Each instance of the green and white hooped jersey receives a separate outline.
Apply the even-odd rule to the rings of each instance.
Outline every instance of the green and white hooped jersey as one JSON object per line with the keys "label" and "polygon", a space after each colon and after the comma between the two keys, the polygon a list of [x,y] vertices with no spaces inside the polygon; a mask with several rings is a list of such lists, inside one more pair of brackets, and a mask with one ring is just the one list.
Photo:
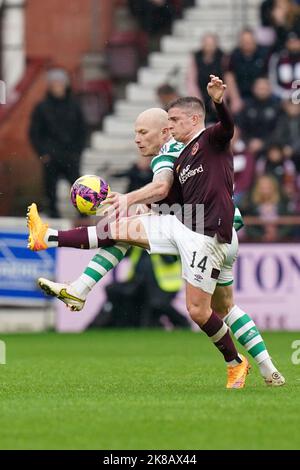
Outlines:
{"label": "green and white hooped jersey", "polygon": [[240,230],[244,225],[243,219],[240,211],[238,207],[236,205],[235,207],[234,218],[233,222],[233,226],[236,231]]}
{"label": "green and white hooped jersey", "polygon": [[158,174],[164,170],[168,170],[173,171],[173,167],[176,160],[180,155],[182,151],[185,147],[185,144],[178,142],[173,138],[172,138],[160,149],[160,153],[152,159],[150,166],[153,172],[154,176]]}
{"label": "green and white hooped jersey", "polygon": [[[178,158],[185,147],[185,144],[178,142],[172,137],[160,150],[159,154],[153,158],[150,165],[154,176],[158,174],[162,171],[167,170],[173,171],[173,167],[176,160]],[[242,216],[238,208],[235,205],[234,220],[233,225],[236,231],[240,230],[244,225]]]}

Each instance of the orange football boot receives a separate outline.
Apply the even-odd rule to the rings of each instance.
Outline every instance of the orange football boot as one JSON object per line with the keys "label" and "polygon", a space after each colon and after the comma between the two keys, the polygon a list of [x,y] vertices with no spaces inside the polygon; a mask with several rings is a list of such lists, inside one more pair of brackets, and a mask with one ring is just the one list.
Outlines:
{"label": "orange football boot", "polygon": [[27,247],[33,251],[38,251],[47,249],[48,247],[44,240],[45,235],[47,230],[49,226],[43,222],[39,215],[36,203],[32,203],[27,209],[27,226],[29,230],[28,243]]}
{"label": "orange football boot", "polygon": [[246,378],[251,366],[250,365],[246,357],[240,355],[241,359],[242,359],[242,363],[236,366],[228,366],[227,369],[227,373],[228,375],[226,388],[230,389],[234,388],[236,389],[243,388],[245,385]]}

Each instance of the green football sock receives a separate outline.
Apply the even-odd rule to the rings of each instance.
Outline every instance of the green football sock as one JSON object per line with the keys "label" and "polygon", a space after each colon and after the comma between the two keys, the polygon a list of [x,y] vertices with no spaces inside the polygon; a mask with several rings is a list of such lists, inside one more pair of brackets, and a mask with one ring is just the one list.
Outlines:
{"label": "green football sock", "polygon": [[257,363],[263,376],[270,374],[277,370],[272,362],[263,339],[259,331],[251,317],[236,305],[235,305],[224,319],[224,320],[239,343],[244,347]]}
{"label": "green football sock", "polygon": [[85,298],[92,289],[106,274],[120,263],[125,256],[129,248],[129,245],[122,243],[117,243],[113,246],[99,249],[97,254],[92,258],[82,275],[75,281],[71,284],[80,298],[84,297]]}

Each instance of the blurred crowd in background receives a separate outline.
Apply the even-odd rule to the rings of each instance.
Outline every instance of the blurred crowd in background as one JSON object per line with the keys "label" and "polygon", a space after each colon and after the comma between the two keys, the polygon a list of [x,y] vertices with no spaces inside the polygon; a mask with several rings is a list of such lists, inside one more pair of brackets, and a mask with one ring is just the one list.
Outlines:
{"label": "blurred crowd in background", "polygon": [[[208,96],[206,89],[210,74],[222,77],[227,85],[226,100],[234,116],[236,128],[232,143],[234,158],[235,183],[234,198],[245,219],[245,226],[239,233],[240,240],[250,242],[292,242],[300,240],[300,0],[263,0],[260,6],[260,24],[254,31],[246,26],[238,34],[236,45],[231,51],[223,50],[222,41],[217,34],[202,30],[198,50],[190,54],[183,87],[178,87],[172,75],[156,88],[156,99],[152,105],[166,108],[169,103],[183,94],[201,97],[206,105],[206,125],[212,125],[217,119],[214,107]],[[90,80],[78,87],[78,73],[75,79],[70,69],[56,65],[44,67],[43,82],[31,102],[25,124],[27,140],[38,164],[39,172],[36,177],[23,160],[23,142],[16,148],[17,135],[15,122],[13,126],[13,137],[0,143],[0,186],[5,188],[6,201],[0,207],[0,214],[7,216],[24,214],[24,209],[32,200],[33,188],[40,177],[41,187],[36,190],[38,204],[43,213],[53,218],[61,218],[58,201],[58,180],[63,179],[72,184],[82,173],[82,154],[90,145],[92,132],[102,130],[103,118],[113,112],[116,101],[124,98],[126,85],[136,80],[139,68],[146,65],[149,53],[160,50],[160,41],[164,34],[171,34],[174,21],[182,17],[184,9],[194,5],[194,0],[114,0],[115,4],[121,3],[135,26],[132,31],[114,31],[105,45],[104,80]],[[131,269],[126,282],[115,282],[106,288],[107,300],[91,326],[140,326],[189,327],[186,317],[177,310],[174,301],[182,286],[179,258],[172,256],[149,256],[139,248],[133,248],[129,254]],[[150,160],[136,157],[136,162],[117,172],[105,167],[105,177],[126,178],[128,193],[152,181],[152,172],[149,166]],[[9,151],[4,150],[3,155],[9,154],[8,164],[3,158],[1,152],[6,144],[10,144]],[[9,105],[6,112],[0,112],[0,125],[9,115]],[[31,71],[23,88],[30,91]],[[90,223],[90,219],[73,223]]]}
{"label": "blurred crowd in background", "polygon": [[[235,172],[235,201],[244,216],[253,216],[269,224],[248,225],[240,237],[245,240],[270,242],[274,241],[297,240],[300,236],[300,225],[295,225],[286,218],[283,224],[271,223],[281,216],[300,215],[300,2],[291,0],[264,0],[260,7],[260,27],[255,31],[246,28],[240,32],[235,48],[229,53],[222,50],[222,43],[216,34],[204,33],[199,41],[199,49],[191,54],[185,82],[185,94],[200,96],[205,102],[207,113],[207,125],[214,123],[216,119],[214,108],[206,92],[206,86],[211,73],[223,78],[227,85],[227,100],[235,119],[236,129],[232,144]],[[57,205],[57,180],[62,177],[71,183],[80,175],[81,153],[88,146],[90,131],[101,128],[101,122],[93,123],[91,108],[85,107],[81,96],[72,93],[71,78],[66,71],[60,68],[53,68],[47,72],[47,94],[32,110],[30,119],[28,137],[36,154],[40,158],[43,177],[43,189],[47,203],[46,210],[50,217],[61,217]],[[170,33],[174,20],[180,17],[184,8],[193,5],[193,0],[127,0],[128,12],[137,22],[140,35],[136,47],[142,49],[137,66],[147,64],[147,54],[159,47],[159,39],[166,33]],[[139,161],[131,167],[114,176],[128,177],[128,191],[151,180],[151,172],[147,163]],[[157,87],[157,100],[163,108],[180,94],[171,79]],[[110,104],[106,110],[107,114],[113,110],[115,100],[120,97],[124,83],[119,77],[113,77],[114,66],[108,62],[107,67],[111,67],[111,81],[113,85]]]}
{"label": "blurred crowd in background", "polygon": [[[208,122],[214,122],[215,116],[214,109],[206,93],[206,84],[210,73],[222,76],[227,84],[227,100],[235,118],[236,130],[232,144],[235,166],[235,201],[244,215],[257,216],[267,222],[279,216],[286,216],[300,213],[300,108],[299,104],[300,68],[300,6],[297,2],[282,0],[264,0],[261,5],[261,28],[257,31],[246,29],[241,32],[235,49],[229,54],[225,54],[216,35],[208,34],[203,37],[201,47],[191,58],[187,79],[187,94],[201,96],[206,104]],[[270,224],[263,226],[250,226],[245,229],[245,234],[248,239],[259,241],[274,241],[285,240],[299,236],[299,230],[291,225],[278,226]]]}

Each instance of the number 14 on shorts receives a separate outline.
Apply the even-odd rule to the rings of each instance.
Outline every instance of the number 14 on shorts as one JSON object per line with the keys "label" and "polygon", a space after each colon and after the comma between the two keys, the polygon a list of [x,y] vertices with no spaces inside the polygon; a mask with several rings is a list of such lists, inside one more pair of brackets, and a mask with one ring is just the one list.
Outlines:
{"label": "number 14 on shorts", "polygon": [[196,260],[197,254],[197,253],[195,250],[193,253],[193,257],[192,262],[190,266],[191,268],[195,268],[196,267],[200,268],[200,269],[202,273],[207,269],[206,266],[208,257],[206,256],[205,256],[200,260],[198,264],[197,263],[198,260]]}
{"label": "number 14 on shorts", "polygon": [[[195,251],[193,253],[192,261],[190,265],[190,267],[194,269],[195,268],[200,270],[202,274],[207,270],[207,268],[211,269],[211,272],[206,274],[206,279],[210,278],[216,280],[218,279],[220,272],[220,270],[212,267],[210,261],[207,266],[208,258],[208,256],[204,256],[204,257]],[[200,274],[194,274],[195,278],[198,282],[199,280]]]}

